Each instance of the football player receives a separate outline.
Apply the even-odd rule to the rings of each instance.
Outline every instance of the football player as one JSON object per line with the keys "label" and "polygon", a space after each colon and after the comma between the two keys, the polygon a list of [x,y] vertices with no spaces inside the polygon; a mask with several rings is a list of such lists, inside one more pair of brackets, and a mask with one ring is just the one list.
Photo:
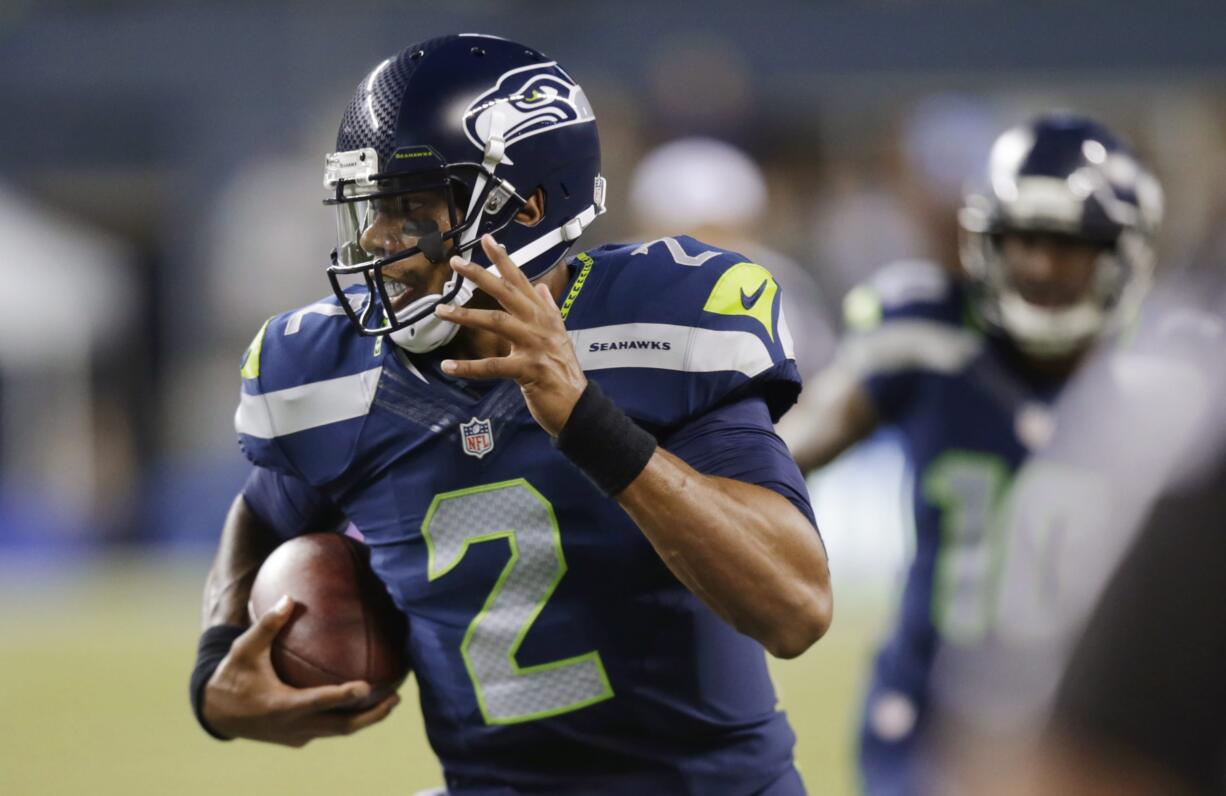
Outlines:
{"label": "football player", "polygon": [[1004,132],[993,144],[983,189],[969,191],[960,212],[962,276],[926,261],[894,264],[848,295],[845,307],[850,330],[835,361],[780,429],[804,471],[824,464],[881,425],[900,431],[914,477],[913,514],[916,539],[895,628],[876,658],[860,736],[860,760],[865,790],[872,794],[939,792],[927,751],[936,703],[931,675],[936,648],[975,647],[992,637],[1004,524],[996,517],[1014,472],[1029,453],[1043,446],[1051,433],[1050,405],[1091,346],[1118,331],[1133,314],[1153,267],[1152,241],[1161,217],[1162,195],[1157,182],[1113,133],[1091,120],[1069,115],[1050,115]]}
{"label": "football player", "polygon": [[191,689],[197,716],[211,734],[301,745],[315,737],[351,732],[387,716],[397,697],[355,714],[331,710],[366,698],[366,683],[296,691],[275,679],[267,648],[293,607],[289,602],[248,624],[245,605],[253,576],[271,548],[287,536],[352,523],[372,550],[372,565],[404,614],[429,738],[452,794],[565,793],[606,794],[800,794],[804,790],[791,758],[794,736],[777,704],[763,655],[798,656],[826,631],[832,612],[827,562],[799,472],[772,423],[795,400],[800,386],[777,283],[760,265],[688,237],[601,247],[567,259],[567,251],[605,207],[594,113],[581,87],[557,64],[531,48],[492,36],[460,34],[419,43],[380,63],[362,80],[341,122],[335,152],[326,158],[324,181],[339,224],[329,299],[273,317],[258,332],[244,359],[236,430],[254,471],[227,518],[205,595],[205,631]]}
{"label": "football player", "polygon": [[[1226,428],[1226,331],[1216,272],[1174,274],[1146,298],[1143,313],[1129,329],[1126,345],[1102,346],[1077,371],[1054,406],[1054,437],[1019,468],[1000,519],[1008,524],[1002,537],[992,643],[971,649],[942,645],[933,664],[930,689],[939,704],[957,706],[957,723],[941,725],[942,769],[961,780],[959,792],[997,794],[1220,792],[1220,699],[1214,699],[1221,663],[1210,651],[1223,648],[1222,602],[1211,596],[1221,586],[1219,533],[1223,439]],[[1154,781],[1154,776],[1187,780],[1184,784]],[[1065,781],[1063,773],[1086,777]]]}

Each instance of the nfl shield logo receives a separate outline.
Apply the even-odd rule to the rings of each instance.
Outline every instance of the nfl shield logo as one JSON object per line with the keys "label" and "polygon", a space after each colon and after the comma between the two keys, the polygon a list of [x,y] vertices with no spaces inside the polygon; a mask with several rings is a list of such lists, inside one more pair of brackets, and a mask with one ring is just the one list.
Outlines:
{"label": "nfl shield logo", "polygon": [[468,422],[460,425],[461,436],[464,452],[479,459],[491,451],[494,446],[491,421],[487,419],[481,420],[474,417]]}

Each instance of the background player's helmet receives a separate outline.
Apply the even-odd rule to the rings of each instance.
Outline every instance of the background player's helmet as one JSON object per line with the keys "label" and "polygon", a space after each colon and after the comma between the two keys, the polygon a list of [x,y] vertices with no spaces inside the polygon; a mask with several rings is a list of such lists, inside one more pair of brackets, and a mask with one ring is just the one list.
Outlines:
{"label": "background player's helmet", "polygon": [[[328,274],[339,301],[363,335],[387,334],[410,351],[427,351],[449,342],[459,327],[433,315],[438,303],[465,304],[476,288],[468,281],[454,274],[440,294],[421,297],[393,314],[382,272],[386,265],[421,254],[438,263],[457,253],[490,268],[477,240],[491,232],[531,280],[555,266],[586,227],[604,210],[604,187],[594,113],[582,89],[559,65],[531,48],[497,37],[465,34],[438,38],[409,47],[379,64],[361,81],[341,121],[335,151],[326,157],[324,182],[337,213],[338,241]],[[358,244],[372,219],[371,199],[440,190],[446,193],[453,229],[423,235],[412,248],[375,258]],[[512,220],[539,187],[545,192],[545,216],[530,228]],[[358,277],[365,284],[365,292],[345,294],[346,282]]]}
{"label": "background player's helmet", "polygon": [[[1163,194],[1158,182],[1114,134],[1093,120],[1069,115],[1050,115],[1006,131],[994,142],[989,159],[986,184],[967,193],[958,219],[962,230],[961,261],[973,287],[978,311],[988,326],[1004,333],[1022,350],[1034,356],[1060,357],[1073,353],[1130,316],[1148,286],[1154,263],[1153,243],[1163,213]],[[1091,289],[1081,301],[1068,307],[1041,307],[1025,300],[1008,282],[1000,247],[1003,232],[1046,232],[1106,247],[1097,260]]]}

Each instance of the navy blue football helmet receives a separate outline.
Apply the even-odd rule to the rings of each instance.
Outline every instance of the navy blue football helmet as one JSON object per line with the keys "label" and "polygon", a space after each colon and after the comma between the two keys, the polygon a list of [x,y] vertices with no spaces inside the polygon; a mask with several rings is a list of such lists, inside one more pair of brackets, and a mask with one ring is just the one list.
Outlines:
{"label": "navy blue football helmet", "polygon": [[[968,192],[958,218],[962,232],[961,261],[973,287],[976,307],[986,325],[1006,335],[1022,350],[1037,357],[1063,357],[1075,352],[1128,319],[1145,292],[1154,266],[1154,241],[1163,215],[1163,193],[1158,182],[1116,135],[1100,124],[1081,116],[1053,114],[1005,131],[991,147],[985,183]],[[1090,290],[1078,303],[1065,307],[1041,307],[1029,302],[1009,283],[1001,252],[1001,236],[1010,232],[1042,232],[1101,246]]]}
{"label": "navy blue football helmet", "polygon": [[[557,264],[588,225],[604,210],[604,181],[600,174],[599,142],[593,111],[581,87],[558,64],[531,48],[493,36],[467,34],[442,37],[416,44],[381,62],[361,81],[341,121],[335,152],[326,156],[324,183],[337,214],[339,240],[327,273],[342,306],[363,335],[385,335],[414,352],[430,351],[451,340],[459,327],[434,315],[438,303],[465,304],[476,288],[469,281],[453,274],[441,293],[424,296],[394,311],[383,268],[420,254],[437,263],[457,254],[491,268],[477,241],[490,232],[530,279],[536,279]],[[408,230],[415,245],[395,252],[366,252],[360,244],[380,202],[406,201],[425,192],[445,195],[452,226],[444,231],[428,226]],[[530,227],[513,220],[538,188],[545,195],[544,216]],[[365,292],[345,294],[345,282],[358,278],[365,283]]]}

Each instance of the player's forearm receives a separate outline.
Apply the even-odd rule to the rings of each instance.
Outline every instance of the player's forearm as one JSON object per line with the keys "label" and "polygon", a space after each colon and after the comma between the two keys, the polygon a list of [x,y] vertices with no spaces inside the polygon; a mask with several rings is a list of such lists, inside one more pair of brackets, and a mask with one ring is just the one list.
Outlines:
{"label": "player's forearm", "polygon": [[221,624],[245,625],[249,623],[247,604],[254,579],[262,563],[277,545],[279,541],[272,532],[247,506],[241,494],[235,499],[225,520],[218,549],[206,582],[203,605],[203,626],[208,627]]}
{"label": "player's forearm", "polygon": [[760,641],[776,657],[796,657],[824,634],[832,617],[832,597],[824,548],[809,521],[785,498],[763,487],[700,474],[672,454],[658,448],[644,471],[616,497],[678,579],[736,629]]}

